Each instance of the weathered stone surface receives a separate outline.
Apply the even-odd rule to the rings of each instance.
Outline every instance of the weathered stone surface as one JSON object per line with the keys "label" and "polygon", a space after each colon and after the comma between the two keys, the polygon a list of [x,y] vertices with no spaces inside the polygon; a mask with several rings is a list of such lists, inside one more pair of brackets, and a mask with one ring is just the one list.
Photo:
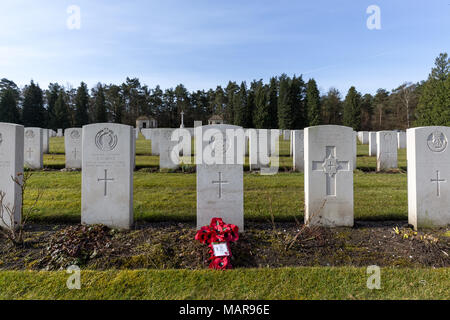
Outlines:
{"label": "weathered stone surface", "polygon": [[[243,154],[244,132],[241,127],[230,125],[208,125],[200,128],[202,131],[201,135],[196,133],[196,140],[198,144],[197,150],[202,150],[202,157],[197,164],[197,227],[208,225],[213,217],[218,217],[222,218],[227,223],[231,223],[237,225],[242,232],[244,228],[243,182]],[[227,135],[228,129],[228,134],[232,133],[238,136]],[[200,135],[204,139],[199,139]]]}
{"label": "weathered stone surface", "polygon": [[48,154],[49,152],[49,140],[50,134],[49,129],[43,129],[43,152],[44,154]]}
{"label": "weathered stone surface", "polygon": [[398,149],[405,149],[406,147],[406,132],[405,132],[402,131],[397,133],[398,145]]}
{"label": "weathered stone surface", "polygon": [[377,171],[387,170],[397,168],[397,135],[395,131],[379,131],[376,136],[377,142]]}
{"label": "weathered stone surface", "polygon": [[133,127],[121,124],[107,123],[98,123],[84,126],[83,125],[82,138],[82,204],[81,216],[83,224],[103,224],[115,228],[129,228],[133,223],[133,148],[134,135]]}
{"label": "weathered stone surface", "polygon": [[369,135],[369,156],[376,156],[377,152],[376,134],[376,132],[370,132]]}
{"label": "weathered stone surface", "polygon": [[24,165],[30,169],[43,169],[43,130],[40,128],[34,128],[28,127],[24,129]]}
{"label": "weathered stone surface", "polygon": [[80,169],[82,164],[82,128],[69,128],[65,130],[65,138],[64,136],[65,144],[65,168]]}
{"label": "weathered stone surface", "polygon": [[293,156],[293,170],[299,172],[303,172],[304,170],[304,130],[292,130],[292,134]]}
{"label": "weathered stone surface", "polygon": [[3,205],[8,207],[10,211],[9,213],[5,208],[0,214],[0,226],[5,227],[10,227],[13,225],[17,225],[21,220],[21,188],[11,179],[15,178],[19,178],[20,183],[22,180],[21,175],[23,174],[24,164],[24,127],[20,125],[5,123],[0,123],[0,192],[5,193],[4,203]]}
{"label": "weathered stone surface", "polygon": [[408,191],[408,211],[409,223],[413,225],[416,229],[421,228],[438,227],[445,226],[450,224],[450,148],[448,144],[450,136],[450,127],[424,127],[409,129],[407,131]]}

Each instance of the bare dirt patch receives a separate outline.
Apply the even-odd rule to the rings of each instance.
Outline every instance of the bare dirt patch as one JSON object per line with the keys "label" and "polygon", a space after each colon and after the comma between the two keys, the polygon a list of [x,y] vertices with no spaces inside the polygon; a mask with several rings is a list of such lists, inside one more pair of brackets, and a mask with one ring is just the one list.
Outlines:
{"label": "bare dirt patch", "polygon": [[[450,267],[450,228],[415,232],[404,222],[369,222],[357,221],[354,228],[305,228],[295,223],[247,223],[245,232],[241,236],[238,242],[231,244],[233,266],[242,268],[257,267],[313,266],[366,266],[370,265],[404,267]],[[75,264],[88,269],[133,269],[146,268],[165,269],[169,268],[184,269],[202,269],[208,267],[208,248],[194,240],[196,230],[194,224],[186,223],[150,223],[137,225],[134,230],[126,231],[113,230],[102,227],[89,227],[78,225],[46,225],[36,224],[27,226],[25,244],[20,247],[13,246],[4,238],[0,238],[0,269],[6,270],[56,270]]]}

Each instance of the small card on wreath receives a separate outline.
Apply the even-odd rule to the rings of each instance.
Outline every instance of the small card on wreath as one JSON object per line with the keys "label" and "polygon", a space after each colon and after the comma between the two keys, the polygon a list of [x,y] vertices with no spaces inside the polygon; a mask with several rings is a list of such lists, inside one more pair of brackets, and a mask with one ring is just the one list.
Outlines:
{"label": "small card on wreath", "polygon": [[223,256],[227,256],[231,255],[229,253],[228,246],[226,242],[222,242],[220,243],[212,243],[213,246],[214,256],[219,257]]}

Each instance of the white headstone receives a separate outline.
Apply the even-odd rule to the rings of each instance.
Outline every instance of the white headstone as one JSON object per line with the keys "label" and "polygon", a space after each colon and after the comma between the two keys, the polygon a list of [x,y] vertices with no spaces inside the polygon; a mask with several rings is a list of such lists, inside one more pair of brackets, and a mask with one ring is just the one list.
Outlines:
{"label": "white headstone", "polygon": [[450,224],[450,149],[449,145],[450,127],[421,127],[407,130],[408,194],[408,221],[416,228],[424,228],[445,226]]}
{"label": "white headstone", "polygon": [[289,154],[292,158],[293,154],[293,138],[294,130],[291,130],[290,132],[289,147],[290,154]]}
{"label": "white headstone", "polygon": [[278,154],[276,153],[276,149],[278,146],[280,131],[279,130],[257,129],[247,129],[248,134],[249,138],[249,160],[250,170],[257,170],[263,168],[267,168],[270,166],[271,156],[275,154],[278,159]]}
{"label": "white headstone", "polygon": [[82,200],[81,219],[83,224],[103,224],[115,228],[129,228],[133,223],[133,146],[134,135],[133,127],[125,125],[112,123],[97,123],[83,126],[82,137]]}
{"label": "white headstone", "polygon": [[369,135],[369,156],[376,156],[377,152],[376,134],[376,132],[370,132]]}
{"label": "white headstone", "polygon": [[397,133],[398,145],[398,149],[405,149],[406,147],[406,132],[405,132],[402,131]]}
{"label": "white headstone", "polygon": [[50,134],[49,129],[43,129],[43,152],[44,154],[48,154],[49,152],[49,138]]}
{"label": "white headstone", "polygon": [[397,168],[397,133],[394,131],[380,131],[376,133],[377,153],[377,171],[387,170],[390,169]]}
{"label": "white headstone", "polygon": [[21,181],[21,174],[23,173],[24,163],[24,127],[20,125],[5,123],[0,123],[0,191],[5,193],[4,203],[12,212],[12,216],[4,210],[3,211],[2,217],[0,217],[0,226],[10,227],[12,224],[19,223],[21,219],[21,192],[20,188],[11,178],[17,178]]}
{"label": "white headstone", "polygon": [[353,200],[353,149],[352,145],[353,139],[353,132],[352,128],[333,125],[325,125],[305,128],[305,223],[309,224],[333,227],[338,226],[353,226],[354,219]]}
{"label": "white headstone", "polygon": [[283,140],[285,140],[286,141],[290,139],[291,131],[292,130],[283,130]]}
{"label": "white headstone", "polygon": [[369,142],[369,132],[367,131],[362,131],[362,142],[360,143],[364,144],[368,144]]}
{"label": "white headstone", "polygon": [[194,128],[201,126],[202,126],[202,121],[200,120],[195,120],[194,123]]}
{"label": "white headstone", "polygon": [[59,137],[60,137],[64,136],[63,129],[57,129],[57,133],[56,136]]}
{"label": "white headstone", "polygon": [[159,130],[161,129],[154,128],[152,129],[142,129],[141,132],[145,138],[145,139],[150,140],[151,140],[151,154],[154,155],[159,155]]}
{"label": "white headstone", "polygon": [[65,138],[64,136],[65,144],[65,167],[67,168],[80,169],[82,164],[82,128],[69,128],[65,130]]}
{"label": "white headstone", "polygon": [[[215,217],[222,218],[225,222],[237,225],[240,231],[244,231],[243,179],[243,154],[244,132],[241,127],[230,125],[209,125],[196,129],[202,132],[201,146],[202,158],[201,163],[197,163],[197,228],[210,224],[211,219]],[[230,133],[241,135],[232,139],[230,135],[226,135]],[[217,156],[222,161],[210,161]],[[196,140],[198,144],[200,134],[196,133]]]}
{"label": "white headstone", "polygon": [[24,165],[30,169],[43,169],[43,130],[40,128],[34,128],[28,127],[24,129]]}
{"label": "white headstone", "polygon": [[353,169],[354,171],[357,167],[357,132],[355,131],[353,131],[353,139],[352,143],[353,151]]}
{"label": "white headstone", "polygon": [[292,130],[293,162],[293,169],[294,171],[303,172],[304,170],[304,130]]}
{"label": "white headstone", "polygon": [[178,136],[174,135],[175,129],[167,128],[160,128],[158,141],[159,141],[159,151],[160,169],[174,169],[178,168],[181,162],[180,153],[182,148],[179,144]]}

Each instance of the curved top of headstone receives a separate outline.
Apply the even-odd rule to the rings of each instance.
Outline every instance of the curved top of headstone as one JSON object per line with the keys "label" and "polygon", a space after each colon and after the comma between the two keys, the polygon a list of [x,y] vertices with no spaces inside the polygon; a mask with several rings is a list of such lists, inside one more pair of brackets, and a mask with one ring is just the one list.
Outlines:
{"label": "curved top of headstone", "polygon": [[0,123],[0,127],[10,126],[11,127],[23,127],[23,125],[13,123],[1,122]]}
{"label": "curved top of headstone", "polygon": [[354,131],[353,128],[345,126],[337,125],[319,125],[317,126],[312,126],[304,128],[307,129],[324,128],[334,128],[338,129],[349,130]]}

